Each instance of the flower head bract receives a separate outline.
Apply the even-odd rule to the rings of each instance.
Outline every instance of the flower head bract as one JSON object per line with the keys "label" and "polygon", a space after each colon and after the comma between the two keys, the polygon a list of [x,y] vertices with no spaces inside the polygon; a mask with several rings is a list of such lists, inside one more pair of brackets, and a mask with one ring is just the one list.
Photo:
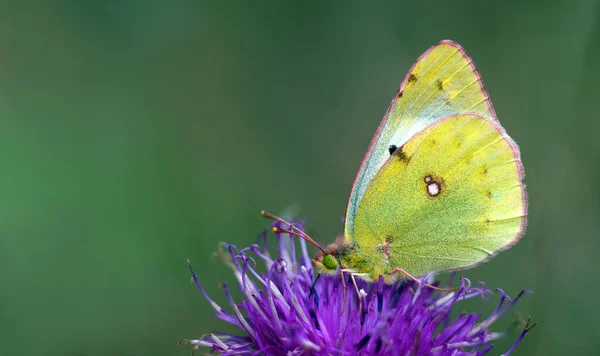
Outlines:
{"label": "flower head bract", "polygon": [[[490,302],[495,294],[481,282],[473,284],[466,278],[460,279],[460,288],[452,292],[440,292],[424,286],[424,282],[439,283],[431,281],[431,276],[426,276],[418,281],[404,280],[391,284],[385,284],[382,279],[376,282],[357,281],[364,307],[358,308],[359,297],[352,288],[344,288],[340,276],[322,276],[315,281],[316,273],[311,264],[305,241],[299,240],[299,252],[293,237],[286,234],[278,234],[275,248],[267,247],[267,234],[265,230],[262,246],[256,245],[241,249],[223,243],[225,260],[236,276],[241,297],[236,301],[225,283],[224,288],[229,304],[229,311],[215,303],[205,291],[190,264],[190,269],[194,283],[216,311],[216,317],[238,328],[241,332],[236,335],[213,332],[196,339],[181,341],[193,345],[193,352],[202,347],[226,355],[485,355],[492,349],[494,340],[504,336],[506,332],[493,332],[490,327],[529,291],[524,290],[512,299],[498,288],[499,301],[493,312],[485,317],[475,313],[462,313],[451,315],[453,309],[465,299],[479,298]],[[510,354],[533,326],[528,322],[513,345],[504,355]],[[346,308],[342,313],[344,293],[347,299]],[[265,273],[260,272],[260,263],[266,264]],[[295,223],[301,229],[303,224]]]}

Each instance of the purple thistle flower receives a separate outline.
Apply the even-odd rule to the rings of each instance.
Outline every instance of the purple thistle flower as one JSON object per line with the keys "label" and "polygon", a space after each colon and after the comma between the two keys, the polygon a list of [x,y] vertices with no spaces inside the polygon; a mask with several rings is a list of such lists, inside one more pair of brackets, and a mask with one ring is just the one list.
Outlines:
{"label": "purple thistle flower", "polygon": [[[242,297],[237,304],[225,283],[224,289],[232,311],[227,311],[212,300],[201,286],[196,274],[190,266],[193,281],[215,310],[218,318],[239,328],[243,335],[235,335],[213,332],[195,340],[182,340],[181,344],[193,344],[192,354],[202,346],[225,355],[456,355],[483,355],[491,351],[493,341],[504,336],[506,332],[492,332],[489,327],[510,309],[524,295],[531,292],[523,290],[513,301],[499,288],[500,300],[494,311],[486,319],[477,314],[461,313],[453,318],[449,317],[453,307],[462,300],[479,297],[488,302],[494,295],[482,281],[474,285],[466,278],[461,278],[461,286],[456,292],[439,292],[411,280],[400,281],[390,285],[383,283],[382,279],[373,283],[356,280],[363,299],[363,308],[358,308],[358,296],[347,278],[346,307],[342,315],[344,288],[340,276],[321,276],[313,286],[314,273],[304,240],[300,239],[301,259],[297,260],[294,237],[277,233],[278,244],[277,255],[274,259],[266,245],[266,230],[263,234],[264,247],[255,245],[239,250],[233,245],[223,244],[227,251],[223,256],[237,278]],[[504,355],[509,355],[533,327],[528,322],[511,348]],[[257,260],[266,263],[268,272],[264,274],[257,271]],[[430,281],[430,276],[425,276],[420,282]]]}

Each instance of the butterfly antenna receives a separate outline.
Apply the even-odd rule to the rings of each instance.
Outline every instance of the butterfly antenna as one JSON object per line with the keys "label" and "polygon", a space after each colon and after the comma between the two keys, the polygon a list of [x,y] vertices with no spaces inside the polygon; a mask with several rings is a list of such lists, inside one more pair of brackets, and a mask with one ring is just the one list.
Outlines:
{"label": "butterfly antenna", "polygon": [[449,292],[454,291],[456,291],[460,288],[440,288],[427,283],[425,283],[410,274],[404,270],[398,267],[393,270],[392,270],[390,274],[393,274],[399,272],[403,274],[417,283],[422,284],[427,287],[437,291]]}
{"label": "butterfly antenna", "polygon": [[298,227],[277,216],[276,216],[265,211],[261,211],[262,216],[268,219],[273,220],[290,227],[290,229],[279,227],[272,227],[273,232],[278,233],[285,233],[302,238],[316,247],[325,254],[327,254],[323,248],[313,239]]}

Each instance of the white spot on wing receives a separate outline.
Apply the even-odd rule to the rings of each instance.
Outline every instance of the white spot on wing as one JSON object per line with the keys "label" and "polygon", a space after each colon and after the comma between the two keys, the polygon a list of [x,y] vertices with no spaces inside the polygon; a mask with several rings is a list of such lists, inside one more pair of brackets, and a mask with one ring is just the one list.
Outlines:
{"label": "white spot on wing", "polygon": [[435,182],[434,183],[428,184],[427,187],[428,192],[430,196],[437,196],[440,192],[440,188],[439,183]]}

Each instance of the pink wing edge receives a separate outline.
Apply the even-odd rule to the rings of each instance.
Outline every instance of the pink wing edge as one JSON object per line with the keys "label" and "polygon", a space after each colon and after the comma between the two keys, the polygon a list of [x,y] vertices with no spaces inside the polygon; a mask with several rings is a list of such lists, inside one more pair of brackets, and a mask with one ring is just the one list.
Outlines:
{"label": "pink wing edge", "polygon": [[[466,52],[462,46],[451,40],[443,40],[428,48],[413,64],[407,72],[383,118],[379,125],[375,134],[367,149],[353,183],[348,200],[346,211],[347,212],[351,202],[351,197],[353,196],[357,182],[359,178],[359,174],[364,167],[366,161],[378,140],[390,113],[397,101],[399,93],[404,89],[410,75],[417,63],[427,56],[436,48],[442,45],[449,45],[456,48],[468,61],[476,77],[481,89],[484,94],[487,106],[491,116],[496,123],[499,123],[495,111],[489,98],[488,92],[478,71],[471,58]],[[505,133],[503,129],[502,131],[504,136],[508,137],[510,142],[516,147],[516,151],[518,154],[518,146]],[[522,166],[520,171],[523,171]]]}

